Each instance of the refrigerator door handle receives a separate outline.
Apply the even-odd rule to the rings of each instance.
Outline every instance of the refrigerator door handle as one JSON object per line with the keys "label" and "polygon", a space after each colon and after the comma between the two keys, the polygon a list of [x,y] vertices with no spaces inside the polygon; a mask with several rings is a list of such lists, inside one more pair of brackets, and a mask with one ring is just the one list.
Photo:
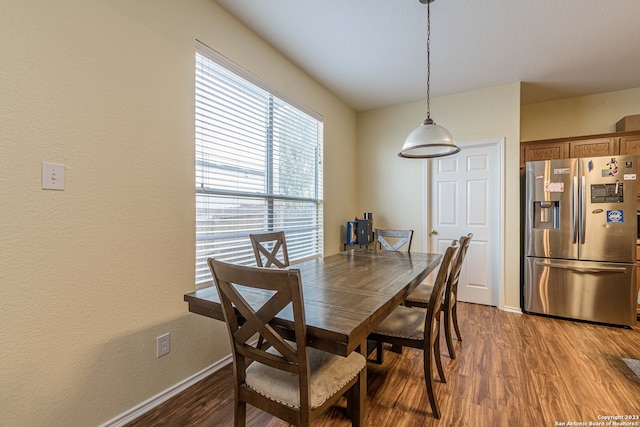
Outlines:
{"label": "refrigerator door handle", "polygon": [[596,273],[603,272],[624,273],[628,270],[624,267],[603,267],[593,268],[576,266],[538,261],[534,264],[539,267],[544,267],[564,269],[571,270],[583,273]]}
{"label": "refrigerator door handle", "polygon": [[579,232],[580,236],[580,243],[583,244],[585,243],[586,226],[586,180],[585,175],[581,176],[580,196],[581,200],[580,213],[580,228]]}
{"label": "refrigerator door handle", "polygon": [[571,240],[573,244],[578,243],[578,234],[579,212],[579,196],[578,177],[574,175],[573,180],[572,190],[573,200],[571,224]]}

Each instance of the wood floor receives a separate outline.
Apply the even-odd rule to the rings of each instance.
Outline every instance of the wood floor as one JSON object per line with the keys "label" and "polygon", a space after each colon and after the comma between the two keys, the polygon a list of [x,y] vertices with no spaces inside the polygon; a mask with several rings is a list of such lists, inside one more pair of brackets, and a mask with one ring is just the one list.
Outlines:
{"label": "wood floor", "polygon": [[[463,342],[456,342],[457,359],[450,360],[443,339],[441,348],[447,383],[436,382],[436,390],[443,416],[439,421],[432,417],[423,378],[422,352],[405,348],[402,355],[386,351],[383,365],[368,363],[368,403],[366,425],[378,427],[419,426],[554,426],[578,422],[598,422],[602,416],[631,416],[630,422],[640,422],[640,379],[623,363],[623,358],[640,359],[640,326],[633,330],[543,317],[503,312],[491,307],[460,303],[459,312]],[[221,370],[128,425],[133,426],[167,425],[174,426],[233,426],[231,366]],[[337,427],[352,425],[345,415],[346,402],[316,421],[314,426]],[[249,406],[247,426],[289,426],[284,422]]]}

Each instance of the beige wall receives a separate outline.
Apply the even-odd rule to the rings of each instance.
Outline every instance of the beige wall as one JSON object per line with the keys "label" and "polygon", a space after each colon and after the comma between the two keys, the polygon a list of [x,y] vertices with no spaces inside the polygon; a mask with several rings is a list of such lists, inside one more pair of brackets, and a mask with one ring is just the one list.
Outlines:
{"label": "beige wall", "polygon": [[[375,227],[411,228],[415,230],[413,246],[417,250],[428,250],[425,240],[425,223],[426,161],[400,158],[396,156],[406,137],[424,118],[426,111],[426,101],[390,107],[358,114],[358,160],[357,165],[359,186],[358,199],[359,212],[373,212]],[[505,265],[504,270],[505,286],[504,303],[507,308],[519,309],[519,271],[520,267],[519,246],[519,131],[520,109],[520,83],[506,85],[458,94],[431,100],[432,118],[451,132],[458,142],[468,142],[505,137],[505,188],[504,227]]]}
{"label": "beige wall", "polygon": [[616,132],[615,123],[627,115],[640,114],[640,88],[626,90],[572,98],[555,101],[523,105],[521,109],[521,141],[527,141]]}
{"label": "beige wall", "polygon": [[[0,50],[4,58],[0,73],[0,165],[2,171],[0,231],[0,425],[95,425],[106,422],[207,367],[229,354],[228,339],[223,324],[188,313],[181,296],[194,288],[193,65],[196,38],[200,40],[295,99],[325,116],[325,254],[339,251],[345,220],[366,211],[374,212],[377,226],[409,225],[416,230],[416,247],[423,247],[424,163],[395,157],[405,136],[424,118],[425,103],[413,103],[361,114],[356,118],[355,113],[209,0],[164,1],[140,0],[63,0],[52,2],[5,0],[0,17]],[[433,117],[462,141],[506,137],[505,306],[518,307],[518,196],[519,84],[512,84],[432,100]],[[41,161],[65,163],[66,189],[62,192],[40,190]],[[549,122],[546,106],[530,105],[521,113],[531,139],[566,135],[543,136],[535,124]],[[623,94],[630,111],[608,110],[608,127],[624,115],[638,113],[638,90]],[[172,352],[159,360],[155,356],[155,337],[170,331]],[[602,116],[595,107],[589,121]]]}
{"label": "beige wall", "polygon": [[[335,253],[340,247],[342,223],[356,210],[356,174],[351,160],[355,156],[356,114],[209,0],[168,1],[146,0],[62,0],[53,2],[4,0],[0,17],[0,169],[2,173],[0,196],[0,424],[87,426],[104,423],[216,362],[230,352],[224,324],[188,313],[183,294],[194,290],[194,40],[199,39],[295,99],[325,116],[325,253]],[[66,187],[63,192],[40,190],[41,161],[64,163]],[[155,338],[166,332],[171,332],[171,353],[156,359]]]}

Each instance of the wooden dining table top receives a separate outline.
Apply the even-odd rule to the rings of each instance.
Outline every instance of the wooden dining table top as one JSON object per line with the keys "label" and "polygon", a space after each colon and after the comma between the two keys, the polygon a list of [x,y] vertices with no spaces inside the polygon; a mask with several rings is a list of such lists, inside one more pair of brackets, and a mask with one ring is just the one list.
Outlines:
{"label": "wooden dining table top", "polygon": [[[402,303],[408,294],[430,274],[440,263],[441,255],[428,253],[381,251],[369,248],[349,250],[322,258],[309,260],[289,267],[300,270],[302,283],[308,345],[337,354],[345,356],[359,347],[378,324],[391,313],[395,307]],[[215,286],[209,286],[184,295],[184,300],[188,303],[190,312],[225,321]],[[251,304],[261,304],[270,296],[264,292],[257,290],[243,291],[243,294]],[[279,326],[293,329],[293,315],[288,308],[277,315]]]}

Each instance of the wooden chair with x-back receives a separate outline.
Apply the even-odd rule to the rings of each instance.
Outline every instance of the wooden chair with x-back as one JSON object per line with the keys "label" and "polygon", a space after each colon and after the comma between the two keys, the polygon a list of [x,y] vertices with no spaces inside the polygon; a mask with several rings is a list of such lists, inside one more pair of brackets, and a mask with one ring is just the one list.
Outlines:
{"label": "wooden chair with x-back", "polygon": [[[427,392],[433,413],[435,418],[441,418],[441,413],[435,395],[433,376],[433,361],[434,357],[441,382],[446,382],[444,371],[440,355],[440,326],[441,312],[440,307],[443,301],[447,278],[450,272],[451,262],[458,248],[456,240],[447,249],[444,254],[438,272],[431,297],[431,304],[427,311],[403,306],[399,306],[375,328],[369,338],[380,343],[384,342],[405,347],[409,347],[423,350],[423,360],[424,374]],[[378,345],[378,351],[382,352],[382,346]]]}
{"label": "wooden chair with x-back", "polygon": [[258,267],[270,267],[274,266],[280,268],[284,268],[290,266],[285,236],[284,231],[274,231],[272,232],[258,233],[249,235],[252,245],[256,261]]}
{"label": "wooden chair with x-back", "polygon": [[[462,342],[462,337],[459,328],[457,310],[457,302],[458,286],[460,274],[473,234],[470,233],[460,238],[460,248],[452,269],[456,274],[451,274],[448,279],[442,309],[444,313],[445,336],[450,357],[454,360],[456,357],[451,328],[454,328],[458,341]],[[424,284],[418,286],[405,300],[404,305],[411,307],[429,308],[431,294],[433,290],[433,286]]]}
{"label": "wooden chair with x-back", "polygon": [[[308,426],[311,421],[335,403],[343,395],[347,396],[353,425],[361,425],[364,418],[363,403],[366,396],[360,396],[360,383],[366,364],[365,357],[355,351],[346,357],[335,355],[307,346],[307,334],[300,273],[299,269],[276,269],[233,265],[209,258],[208,262],[219,296],[232,346],[234,381],[234,411],[235,426],[244,426],[246,421],[246,407],[247,403],[297,426]],[[252,306],[243,297],[240,287],[270,291],[272,295],[259,307]],[[293,315],[293,329],[283,329],[282,322],[273,318],[285,308],[290,309]],[[261,340],[253,339],[257,333]]]}
{"label": "wooden chair with x-back", "polygon": [[413,230],[403,230],[381,229],[376,229],[375,231],[376,237],[380,247],[392,251],[406,250],[408,253],[411,248]]}

